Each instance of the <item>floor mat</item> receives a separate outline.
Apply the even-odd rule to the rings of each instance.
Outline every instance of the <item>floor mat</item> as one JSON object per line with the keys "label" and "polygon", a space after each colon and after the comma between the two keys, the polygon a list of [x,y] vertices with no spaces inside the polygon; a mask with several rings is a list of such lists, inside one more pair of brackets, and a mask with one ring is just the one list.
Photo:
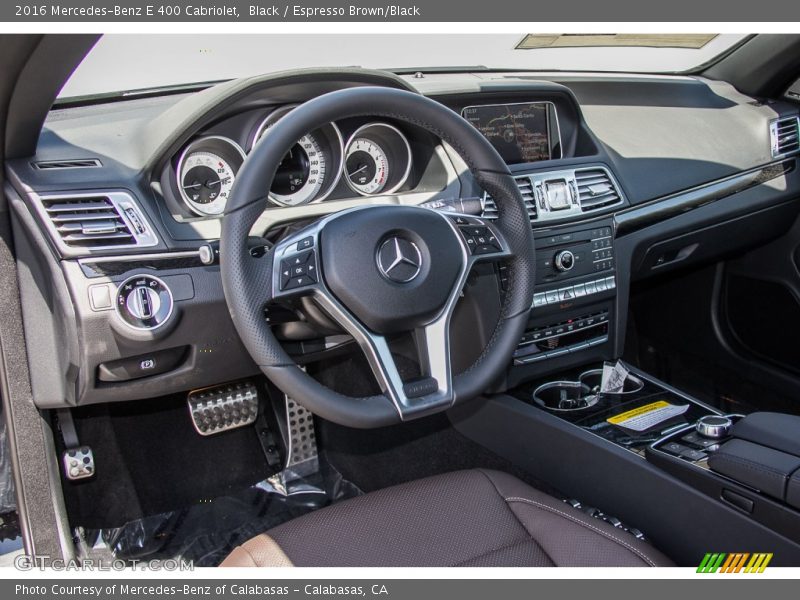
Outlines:
{"label": "floor mat", "polygon": [[190,561],[196,566],[216,566],[237,546],[251,538],[289,520],[341,500],[360,495],[361,491],[328,465],[323,465],[320,471],[308,477],[285,481],[281,473],[241,491],[183,508],[133,520],[120,527],[101,529],[76,528],[75,535],[81,555],[87,558],[110,557],[128,561],[173,560]]}

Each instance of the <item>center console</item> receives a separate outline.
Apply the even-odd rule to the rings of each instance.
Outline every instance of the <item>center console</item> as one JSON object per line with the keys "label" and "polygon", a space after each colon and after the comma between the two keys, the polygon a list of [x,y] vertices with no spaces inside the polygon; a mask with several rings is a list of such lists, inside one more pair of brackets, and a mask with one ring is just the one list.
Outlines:
{"label": "center console", "polygon": [[513,356],[513,364],[509,377],[511,386],[530,378],[531,375],[554,371],[571,365],[598,359],[610,359],[615,316],[616,276],[612,222],[609,218],[584,223],[535,231],[537,264],[536,269],[536,288],[529,322]]}

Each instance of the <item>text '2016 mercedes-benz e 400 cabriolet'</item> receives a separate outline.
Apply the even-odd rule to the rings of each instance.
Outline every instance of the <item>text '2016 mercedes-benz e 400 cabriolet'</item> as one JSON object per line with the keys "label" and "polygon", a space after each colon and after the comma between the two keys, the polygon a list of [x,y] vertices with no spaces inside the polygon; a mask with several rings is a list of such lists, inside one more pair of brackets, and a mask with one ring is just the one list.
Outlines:
{"label": "text '2016 mercedes-benz e 400 cabriolet'", "polygon": [[758,552],[760,566],[800,565],[800,226],[799,120],[800,36],[673,35],[669,36],[238,36],[5,36],[0,39],[3,174],[0,315],[2,418],[0,504],[3,553],[79,561],[179,559],[201,566],[698,566],[709,552]]}

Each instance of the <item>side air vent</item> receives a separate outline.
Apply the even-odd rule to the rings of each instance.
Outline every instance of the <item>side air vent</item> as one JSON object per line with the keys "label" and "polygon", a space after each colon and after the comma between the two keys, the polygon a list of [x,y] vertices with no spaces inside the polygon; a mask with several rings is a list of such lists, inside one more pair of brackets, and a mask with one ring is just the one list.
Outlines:
{"label": "side air vent", "polygon": [[[532,182],[528,176],[515,177],[516,182],[521,194],[526,207],[529,219],[531,221],[535,220],[537,216]],[[498,210],[495,201],[488,193],[484,193],[483,202],[483,211],[482,216],[487,219],[496,219],[498,216]]]}
{"label": "side air vent", "polygon": [[770,139],[772,156],[775,157],[794,153],[800,150],[800,118],[795,116],[776,119],[770,123]]}
{"label": "side air vent", "polygon": [[65,160],[43,161],[39,161],[31,163],[34,168],[40,170],[60,170],[69,169],[92,168],[102,167],[102,163],[97,159],[78,159],[76,160]]}
{"label": "side air vent", "polygon": [[60,248],[71,254],[90,252],[96,250],[152,246],[157,244],[158,240],[149,224],[131,196],[121,192],[111,193],[37,196],[42,215],[46,218],[48,227]]}
{"label": "side air vent", "polygon": [[578,192],[578,201],[582,212],[592,211],[613,206],[624,202],[615,184],[606,169],[596,168],[575,170],[575,181]]}

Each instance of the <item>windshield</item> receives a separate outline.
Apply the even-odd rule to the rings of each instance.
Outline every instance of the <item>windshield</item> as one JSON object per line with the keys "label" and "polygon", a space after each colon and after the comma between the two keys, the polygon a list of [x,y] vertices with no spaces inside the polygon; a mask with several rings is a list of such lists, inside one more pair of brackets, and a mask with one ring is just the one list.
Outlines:
{"label": "windshield", "polygon": [[295,68],[355,66],[395,70],[445,68],[486,67],[491,69],[636,72],[658,73],[686,71],[709,61],[743,39],[744,35],[724,34],[501,34],[471,35],[403,34],[386,35],[356,34],[184,35],[123,35],[104,35],[84,60],[61,91],[59,98],[83,96],[224,80]]}

